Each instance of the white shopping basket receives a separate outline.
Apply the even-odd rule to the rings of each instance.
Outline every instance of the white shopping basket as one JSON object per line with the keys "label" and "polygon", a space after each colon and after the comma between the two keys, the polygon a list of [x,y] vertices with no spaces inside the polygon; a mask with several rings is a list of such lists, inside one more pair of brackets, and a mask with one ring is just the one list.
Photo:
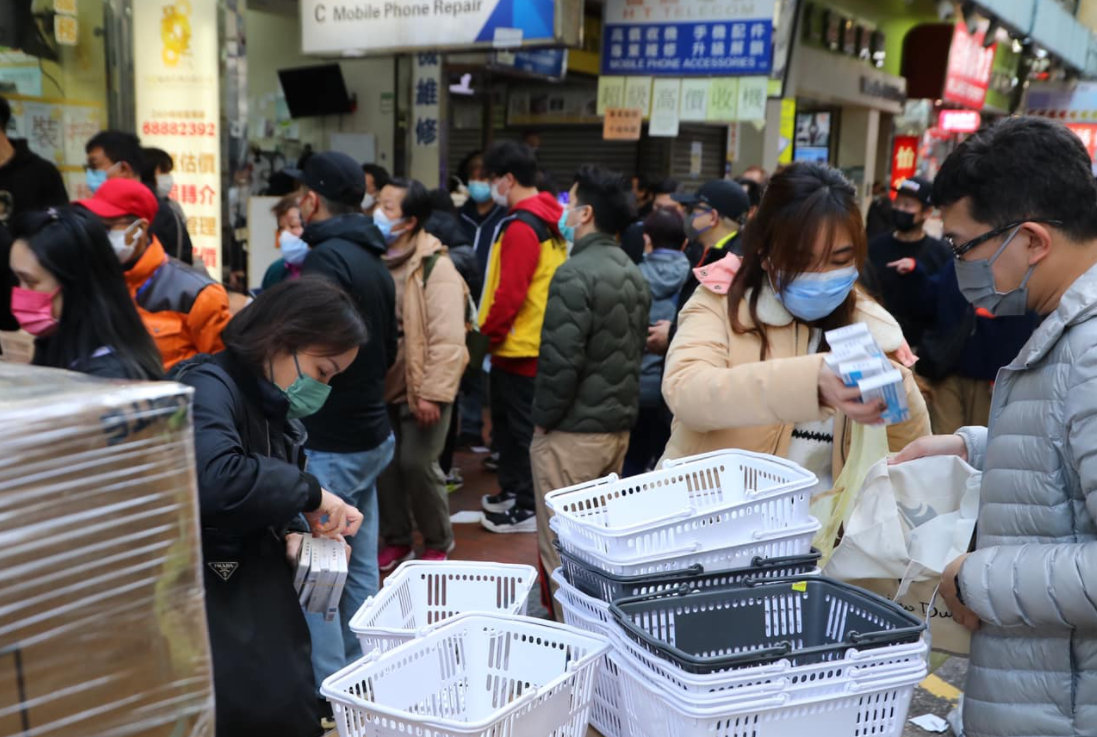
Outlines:
{"label": "white shopping basket", "polygon": [[537,580],[536,570],[531,566],[487,562],[449,561],[439,562],[409,561],[400,565],[386,580],[380,591],[365,602],[349,623],[351,631],[357,635],[364,654],[376,648],[386,650],[414,638],[418,630],[459,614],[474,612],[525,614],[529,595]]}

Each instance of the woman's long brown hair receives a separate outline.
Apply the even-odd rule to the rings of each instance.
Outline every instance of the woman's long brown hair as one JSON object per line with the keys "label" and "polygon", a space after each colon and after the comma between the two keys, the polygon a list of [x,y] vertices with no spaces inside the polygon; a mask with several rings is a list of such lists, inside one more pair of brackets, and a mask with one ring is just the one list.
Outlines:
{"label": "woman's long brown hair", "polygon": [[[762,288],[771,273],[782,277],[780,281],[786,284],[815,265],[814,245],[821,232],[827,240],[822,262],[829,258],[839,232],[849,233],[854,249],[855,266],[860,270],[867,259],[867,239],[855,189],[840,172],[823,164],[811,163],[794,163],[772,177],[766,189],[756,215],[744,230],[743,262],[729,290],[727,303],[732,327],[736,334],[755,333],[761,340],[761,361],[770,352],[766,327],[758,317],[757,307]],[[828,316],[809,325],[827,330],[851,324],[857,297],[852,291],[847,300]],[[752,325],[744,325],[739,318],[739,305],[746,298]]]}

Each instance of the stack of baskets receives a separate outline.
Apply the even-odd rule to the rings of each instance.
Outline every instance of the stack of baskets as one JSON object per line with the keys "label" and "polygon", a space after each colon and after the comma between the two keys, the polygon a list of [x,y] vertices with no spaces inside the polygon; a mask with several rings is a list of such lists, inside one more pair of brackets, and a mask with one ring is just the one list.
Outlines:
{"label": "stack of baskets", "polygon": [[730,450],[669,462],[663,470],[623,480],[613,477],[547,494],[562,567],[552,574],[566,623],[608,637],[613,644],[595,684],[591,723],[607,737],[637,737],[702,734],[723,737],[782,737],[809,731],[839,737],[858,734],[886,737],[900,734],[913,688],[926,674],[921,622],[895,605],[853,587],[819,577],[811,541],[820,524],[808,513],[815,477],[795,464],[768,456]]}
{"label": "stack of baskets", "polygon": [[594,680],[610,644],[606,639],[563,625],[522,617],[537,574],[531,566],[477,562],[403,563],[386,581],[380,592],[366,602],[349,624],[362,643],[365,657],[323,681],[320,692],[331,702],[340,737],[405,737],[409,734],[428,734],[436,737],[466,735],[481,737],[509,734],[537,737],[584,737],[589,718]]}

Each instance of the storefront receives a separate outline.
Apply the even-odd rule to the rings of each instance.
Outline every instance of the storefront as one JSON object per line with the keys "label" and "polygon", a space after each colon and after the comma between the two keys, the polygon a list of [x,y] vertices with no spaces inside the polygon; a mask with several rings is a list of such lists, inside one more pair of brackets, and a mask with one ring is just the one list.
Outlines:
{"label": "storefront", "polygon": [[85,142],[113,119],[110,105],[113,89],[108,73],[108,50],[117,27],[112,21],[112,4],[104,0],[54,2],[49,15],[38,13],[40,3],[31,4],[29,12],[16,3],[1,12],[12,14],[13,24],[2,24],[10,36],[0,38],[0,93],[10,101],[13,114],[9,137],[26,139],[31,150],[56,165],[62,174],[71,199],[88,195],[84,174]]}

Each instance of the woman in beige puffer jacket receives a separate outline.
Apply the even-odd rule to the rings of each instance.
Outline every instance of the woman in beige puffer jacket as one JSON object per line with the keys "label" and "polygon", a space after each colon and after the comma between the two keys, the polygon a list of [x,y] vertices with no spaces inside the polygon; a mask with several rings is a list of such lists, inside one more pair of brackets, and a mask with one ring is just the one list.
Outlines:
{"label": "woman in beige puffer jacket", "polygon": [[667,359],[662,392],[674,416],[673,430],[663,460],[728,448],[768,453],[799,462],[820,477],[820,492],[841,472],[849,451],[850,421],[879,422],[881,406],[861,402],[858,389],[847,389],[822,361],[828,348],[822,332],[858,322],[863,322],[902,374],[911,418],[888,427],[889,445],[894,452],[930,431],[927,408],[909,369],[914,359],[894,318],[853,284],[867,254],[866,238],[853,187],[835,170],[816,164],[794,164],[773,177],[756,216],[744,231],[745,247],[742,263],[735,255],[696,271],[701,286],[682,311]]}

